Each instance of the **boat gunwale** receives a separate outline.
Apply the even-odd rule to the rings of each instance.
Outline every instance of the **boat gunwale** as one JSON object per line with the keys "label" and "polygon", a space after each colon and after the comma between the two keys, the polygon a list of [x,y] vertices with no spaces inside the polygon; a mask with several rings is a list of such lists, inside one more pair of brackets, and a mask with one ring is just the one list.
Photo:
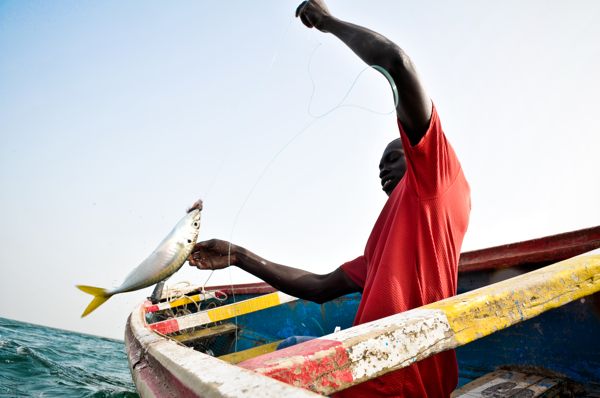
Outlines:
{"label": "boat gunwale", "polygon": [[290,398],[312,398],[320,395],[228,363],[212,356],[196,351],[155,332],[148,328],[145,319],[145,306],[143,302],[128,318],[125,334],[125,345],[128,355],[130,371],[137,390],[142,398],[175,396],[249,398],[259,395],[263,398],[277,398],[283,396]]}
{"label": "boat gunwale", "polygon": [[600,254],[572,258],[528,273],[398,314],[360,325],[245,361],[238,365],[286,382],[328,395],[409,365],[440,352],[456,348],[508,327],[532,318],[544,312],[600,291]]}

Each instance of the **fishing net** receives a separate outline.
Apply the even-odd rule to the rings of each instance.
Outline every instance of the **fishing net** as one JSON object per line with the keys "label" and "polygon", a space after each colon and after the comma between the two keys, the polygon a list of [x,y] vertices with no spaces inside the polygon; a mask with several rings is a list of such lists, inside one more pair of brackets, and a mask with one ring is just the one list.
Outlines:
{"label": "fishing net", "polygon": [[[146,314],[146,321],[151,324],[181,317],[216,308],[228,303],[229,296],[224,292],[219,290],[207,291],[203,289],[191,288],[191,283],[183,282],[166,288],[158,305],[162,308],[157,311]],[[209,355],[218,356],[229,352],[235,343],[237,327],[221,321],[217,321],[188,328],[169,334],[168,337],[186,346]]]}

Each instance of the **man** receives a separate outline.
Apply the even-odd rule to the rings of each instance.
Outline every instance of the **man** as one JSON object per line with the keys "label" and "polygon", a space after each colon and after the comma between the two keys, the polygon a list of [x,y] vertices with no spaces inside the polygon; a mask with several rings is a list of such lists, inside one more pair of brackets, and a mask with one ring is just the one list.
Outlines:
{"label": "man", "polygon": [[[202,269],[218,269],[233,264],[255,275],[280,290],[297,297],[321,303],[351,292],[363,292],[355,320],[356,325],[421,306],[454,295],[457,287],[457,267],[462,241],[467,228],[470,209],[470,191],[457,157],[445,137],[436,111],[425,91],[410,59],[398,46],[378,33],[333,17],[322,0],[311,0],[300,5],[295,13],[305,26],[335,35],[369,65],[376,65],[388,72],[398,90],[396,107],[400,137],[386,147],[379,165],[382,188],[389,197],[373,228],[362,256],[343,265],[327,275],[320,275],[268,261],[241,247],[219,240],[197,243],[190,257],[190,264]],[[357,397],[368,396],[426,397],[448,397],[457,384],[458,372],[454,351],[447,351],[399,370],[342,391],[337,396]]]}

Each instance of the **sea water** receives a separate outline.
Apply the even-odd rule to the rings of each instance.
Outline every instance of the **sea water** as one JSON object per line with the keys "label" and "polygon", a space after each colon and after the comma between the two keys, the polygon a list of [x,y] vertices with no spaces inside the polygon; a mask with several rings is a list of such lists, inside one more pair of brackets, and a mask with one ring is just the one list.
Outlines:
{"label": "sea water", "polygon": [[123,341],[115,340],[20,322],[0,317],[0,397],[138,397],[128,367]]}

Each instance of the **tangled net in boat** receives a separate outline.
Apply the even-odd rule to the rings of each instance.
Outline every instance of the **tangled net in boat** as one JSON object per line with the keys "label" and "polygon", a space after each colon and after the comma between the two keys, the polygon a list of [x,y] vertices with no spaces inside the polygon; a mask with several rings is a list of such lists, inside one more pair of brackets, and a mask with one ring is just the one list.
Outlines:
{"label": "tangled net in boat", "polygon": [[[181,317],[195,313],[209,310],[224,305],[228,299],[228,295],[224,292],[219,290],[207,291],[203,287],[199,290],[188,282],[180,282],[172,286],[166,287],[161,300],[161,304],[166,304],[177,303],[178,305],[171,307],[152,313],[147,320],[149,323],[153,323]],[[168,337],[196,350],[212,355],[217,351],[227,350],[229,345],[233,344],[235,340],[235,334],[232,339],[222,338],[220,334],[201,333],[202,330],[218,327],[223,324],[222,320],[208,324],[200,325],[170,334]]]}

